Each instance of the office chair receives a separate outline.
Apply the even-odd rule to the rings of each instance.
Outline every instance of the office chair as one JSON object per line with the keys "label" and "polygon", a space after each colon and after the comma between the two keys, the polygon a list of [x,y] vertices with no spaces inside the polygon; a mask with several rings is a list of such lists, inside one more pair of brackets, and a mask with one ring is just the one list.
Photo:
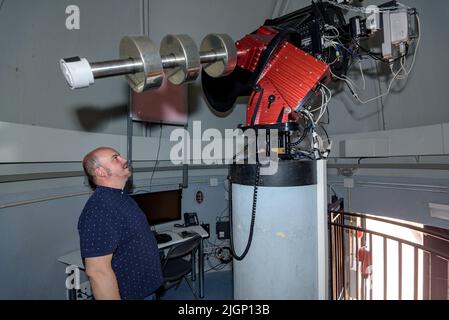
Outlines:
{"label": "office chair", "polygon": [[172,246],[164,257],[161,262],[163,277],[163,284],[156,294],[156,299],[158,299],[169,289],[175,286],[178,288],[182,281],[189,273],[194,272],[193,267],[192,259],[198,248],[202,239],[200,235],[197,234],[181,243]]}

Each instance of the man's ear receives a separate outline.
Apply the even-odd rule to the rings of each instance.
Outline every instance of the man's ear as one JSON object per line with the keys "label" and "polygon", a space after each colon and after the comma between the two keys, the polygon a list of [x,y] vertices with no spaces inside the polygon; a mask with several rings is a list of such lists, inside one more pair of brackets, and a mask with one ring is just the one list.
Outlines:
{"label": "man's ear", "polygon": [[107,174],[106,170],[102,167],[96,167],[95,170],[95,176],[100,177],[106,177],[107,175]]}

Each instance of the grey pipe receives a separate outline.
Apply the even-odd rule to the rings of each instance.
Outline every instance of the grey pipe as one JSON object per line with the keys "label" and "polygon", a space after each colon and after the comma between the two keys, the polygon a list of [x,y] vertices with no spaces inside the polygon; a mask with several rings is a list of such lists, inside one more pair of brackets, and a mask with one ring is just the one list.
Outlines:
{"label": "grey pipe", "polygon": [[115,76],[122,75],[132,74],[144,71],[144,65],[142,61],[131,59],[127,59],[123,60],[114,60],[99,62],[95,62],[90,64],[93,75],[95,79]]}

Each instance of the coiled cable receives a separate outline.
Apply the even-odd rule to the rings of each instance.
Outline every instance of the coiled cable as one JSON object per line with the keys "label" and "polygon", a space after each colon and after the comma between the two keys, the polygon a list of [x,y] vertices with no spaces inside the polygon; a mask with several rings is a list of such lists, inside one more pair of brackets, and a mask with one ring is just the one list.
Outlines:
{"label": "coiled cable", "polygon": [[235,251],[233,240],[232,216],[232,187],[230,194],[230,210],[231,210],[230,214],[231,236],[230,235],[231,248],[231,252],[234,258],[238,261],[243,260],[247,254],[250,248],[252,241],[254,230],[257,206],[257,202],[258,188],[260,180],[260,165],[258,162],[256,165],[256,169],[254,187],[252,207],[251,221],[250,230],[248,241],[245,249],[242,255],[238,255]]}

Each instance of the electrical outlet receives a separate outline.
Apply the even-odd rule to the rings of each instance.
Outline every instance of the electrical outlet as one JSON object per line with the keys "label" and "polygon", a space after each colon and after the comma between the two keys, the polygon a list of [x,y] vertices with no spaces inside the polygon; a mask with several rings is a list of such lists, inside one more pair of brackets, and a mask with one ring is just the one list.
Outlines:
{"label": "electrical outlet", "polygon": [[80,284],[80,288],[77,293],[77,300],[91,300],[92,298],[92,293],[91,286],[89,281],[86,281]]}
{"label": "electrical outlet", "polygon": [[354,188],[354,179],[349,178],[345,178],[344,181],[344,187],[347,188]]}

